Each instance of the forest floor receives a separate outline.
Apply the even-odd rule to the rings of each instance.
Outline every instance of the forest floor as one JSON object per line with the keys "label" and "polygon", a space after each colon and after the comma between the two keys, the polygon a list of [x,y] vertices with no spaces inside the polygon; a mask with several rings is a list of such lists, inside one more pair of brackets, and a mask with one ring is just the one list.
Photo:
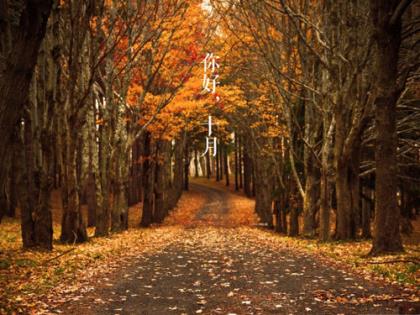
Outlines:
{"label": "forest floor", "polygon": [[[223,187],[223,183],[214,183],[201,179],[193,181],[190,191],[184,194],[177,207],[162,225],[146,229],[134,229],[105,238],[92,238],[90,242],[76,246],[56,244],[53,253],[39,253],[19,250],[18,223],[13,220],[4,222],[1,227],[0,278],[0,313],[14,312],[41,314],[258,314],[375,314],[396,313],[400,304],[407,307],[407,303],[419,303],[419,265],[410,263],[381,264],[391,260],[407,260],[419,252],[418,242],[406,242],[407,254],[373,259],[364,257],[369,248],[369,241],[333,243],[321,244],[313,240],[286,237],[261,228],[253,212],[254,201]],[[130,209],[130,227],[136,226],[139,221],[139,205]]]}

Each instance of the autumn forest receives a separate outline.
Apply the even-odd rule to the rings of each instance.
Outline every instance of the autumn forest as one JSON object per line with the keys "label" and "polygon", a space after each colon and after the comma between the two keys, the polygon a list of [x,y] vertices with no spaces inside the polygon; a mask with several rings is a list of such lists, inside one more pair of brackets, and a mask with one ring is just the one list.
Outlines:
{"label": "autumn forest", "polygon": [[0,0],[0,314],[420,314],[420,0],[127,0]]}

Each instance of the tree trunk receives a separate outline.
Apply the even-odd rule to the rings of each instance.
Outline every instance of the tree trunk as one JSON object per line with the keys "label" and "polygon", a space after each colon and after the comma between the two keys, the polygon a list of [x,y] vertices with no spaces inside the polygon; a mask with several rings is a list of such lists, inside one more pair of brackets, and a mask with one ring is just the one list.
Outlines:
{"label": "tree trunk", "polygon": [[95,225],[96,209],[96,200],[95,179],[95,173],[91,172],[89,172],[88,177],[86,191],[86,199],[88,211],[88,227],[94,227]]}
{"label": "tree trunk", "polygon": [[88,212],[88,221],[87,223],[88,227],[94,227],[96,223],[96,212],[97,204],[96,195],[97,197],[96,188],[96,177],[99,176],[97,161],[98,158],[96,124],[95,117],[96,117],[95,102],[95,97],[90,97],[91,105],[87,115],[86,130],[86,139],[85,137],[86,154],[88,158],[87,164],[86,175],[85,194]]}
{"label": "tree trunk", "polygon": [[[318,140],[319,128],[314,104],[310,101],[300,101],[301,105],[304,109],[304,136],[311,148],[306,145],[303,147],[304,153],[303,163],[304,163],[305,184],[303,200],[303,225],[302,234],[306,237],[314,237],[316,228],[315,224],[316,204],[319,197],[319,166],[315,165],[317,162],[314,155],[313,148]],[[310,70],[306,68],[312,66],[312,62],[309,60],[303,64],[306,69],[305,73],[309,73]],[[309,99],[313,97],[303,89],[302,90],[301,95]]]}
{"label": "tree trunk", "polygon": [[299,219],[298,221],[299,216],[299,212],[297,207],[293,206],[291,209],[290,213],[290,217],[289,234],[287,235],[292,236],[297,236],[299,233]]}
{"label": "tree trunk", "polygon": [[368,239],[372,237],[371,232],[371,214],[372,202],[368,197],[370,190],[370,189],[366,187],[362,187],[362,219],[361,217],[362,225],[362,238]]}
{"label": "tree trunk", "polygon": [[263,223],[267,224],[267,226],[271,228],[273,227],[272,204],[272,187],[273,189],[272,181],[272,177],[270,173],[270,169],[269,164],[266,160],[260,157],[255,165],[259,175],[257,181],[256,188],[255,209],[260,218]]}
{"label": "tree trunk", "polygon": [[154,194],[154,163],[152,160],[152,142],[150,132],[146,132],[145,137],[143,154],[143,208],[141,221],[140,225],[143,227],[149,227],[153,221]]}
{"label": "tree trunk", "polygon": [[244,152],[242,141],[240,135],[238,138],[238,151],[239,149],[238,164],[239,182],[239,189],[242,189],[243,187],[243,170],[242,166],[243,162],[243,150]]}
{"label": "tree trunk", "polygon": [[283,208],[281,210],[281,217],[282,227],[283,233],[287,235],[288,233],[287,216],[287,210],[283,201]]}
{"label": "tree trunk", "polygon": [[76,162],[77,158],[77,144],[78,139],[77,135],[73,133],[68,125],[65,127],[66,141],[65,155],[66,183],[62,190],[63,196],[65,194],[66,204],[63,208],[62,229],[60,239],[62,242],[69,243],[79,243],[87,241],[87,233],[85,224],[82,216],[79,197],[79,183],[77,173],[77,166]]}
{"label": "tree trunk", "polygon": [[224,145],[223,155],[224,159],[224,169],[226,182],[226,186],[229,186],[230,184],[229,164],[228,150],[227,145]]}
{"label": "tree trunk", "polygon": [[306,170],[305,193],[303,204],[303,230],[302,232],[304,236],[309,237],[314,237],[315,233],[315,220],[316,204],[318,197],[318,181],[316,171],[314,165],[313,157],[310,158],[311,161],[307,161],[305,166]]}
{"label": "tree trunk", "polygon": [[[253,173],[252,166],[252,162],[249,156],[249,154],[247,150],[245,148],[243,156],[244,163],[244,192],[247,197],[251,197],[253,195],[252,184]],[[239,166],[238,169],[239,171]]]}
{"label": "tree trunk", "polygon": [[273,211],[275,218],[275,231],[279,233],[281,233],[283,232],[282,211],[282,204],[281,200],[278,200],[278,199],[274,201]]}
{"label": "tree trunk", "polygon": [[211,179],[210,178],[212,174],[211,161],[210,153],[208,152],[207,152],[206,157],[206,171],[207,179]]}
{"label": "tree trunk", "polygon": [[221,169],[220,156],[220,146],[218,142],[217,146],[218,145],[217,153],[215,157],[216,167],[216,180],[217,182],[220,181],[221,177],[220,179],[220,172],[221,174],[220,169]]}
{"label": "tree trunk", "polygon": [[108,173],[110,164],[110,152],[107,148],[109,147],[109,138],[108,136],[109,130],[106,119],[102,110],[100,117],[106,122],[99,127],[99,138],[98,159],[95,159],[94,168],[96,174],[95,179],[96,201],[96,209],[95,222],[96,220],[95,236],[98,237],[107,236],[109,232],[110,198]]}
{"label": "tree trunk", "polygon": [[27,144],[31,141],[30,121],[27,119],[25,124],[22,128],[23,130],[20,138],[19,160],[19,201],[21,212],[21,228],[23,247],[26,248],[30,248],[35,246],[35,242],[34,221],[32,217],[32,211],[31,206],[34,204],[33,199],[34,196],[33,191],[33,178],[30,174],[32,173],[32,167],[31,158],[33,154],[31,146]]}
{"label": "tree trunk", "polygon": [[319,239],[322,241],[328,241],[330,237],[330,207],[331,209],[330,202],[330,186],[328,178],[327,170],[328,166],[323,165],[321,171],[320,194],[320,226]]}
{"label": "tree trunk", "polygon": [[0,2],[0,21],[2,21],[0,28],[0,57],[0,71],[1,75],[0,86],[0,124],[1,128],[0,141],[0,190],[4,190],[8,172],[6,166],[12,138],[15,129],[22,116],[23,106],[27,100],[31,81],[37,59],[39,48],[44,37],[47,23],[50,13],[53,1],[51,0],[27,0],[12,4],[12,2],[4,0]]}
{"label": "tree trunk", "polygon": [[170,161],[168,157],[170,148],[170,142],[160,140],[157,144],[157,161],[156,165],[155,186],[155,207],[154,222],[159,223],[163,222],[168,212],[167,195],[168,191],[167,178],[168,177],[167,170],[167,166]]}
{"label": "tree trunk", "polygon": [[352,206],[351,190],[350,181],[350,170],[347,163],[342,163],[338,160],[336,171],[336,185],[337,207],[337,224],[336,239],[340,240],[353,239],[355,238],[354,221],[354,216]]}
{"label": "tree trunk", "polygon": [[113,195],[114,200],[111,215],[111,231],[117,232],[128,229],[128,201],[126,193],[127,191],[126,183],[126,179],[128,175],[127,162],[127,152],[125,151],[123,146],[119,146],[116,153],[116,160],[114,164],[115,169],[115,173]]}
{"label": "tree trunk", "polygon": [[189,147],[188,136],[185,137],[187,137],[185,141],[184,163],[184,175],[183,179],[184,183],[184,190],[187,191],[189,190],[189,183],[190,165],[190,152]]}
{"label": "tree trunk", "polygon": [[201,171],[201,176],[206,176],[206,157],[203,157],[199,156],[199,163]]}
{"label": "tree trunk", "polygon": [[[11,153],[10,169],[9,174],[9,181],[6,187],[8,193],[6,194],[7,206],[6,204],[7,209],[6,213],[8,217],[14,218],[16,214],[17,200],[18,195],[17,194],[17,185],[16,180],[18,171],[18,167],[17,163],[18,159],[18,155],[16,151],[19,150],[15,144]],[[1,217],[0,220],[1,222]]]}
{"label": "tree trunk", "polygon": [[197,148],[194,148],[194,161],[195,175],[194,173],[195,178],[198,178],[199,176],[199,166],[198,153]]}
{"label": "tree trunk", "polygon": [[238,191],[239,189],[239,155],[238,148],[239,150],[238,141],[238,136],[236,132],[235,135],[234,141],[235,141],[234,145],[235,145],[234,155],[235,161],[234,159],[235,165],[235,190]]}
{"label": "tree trunk", "polygon": [[175,160],[174,167],[173,188],[171,205],[171,209],[175,207],[182,193],[184,185],[184,172],[185,168],[184,159],[184,153],[186,142],[186,137],[185,132],[182,132],[178,139],[177,139],[175,143],[174,158]]}
{"label": "tree trunk", "polygon": [[361,139],[359,136],[358,139],[354,141],[354,143],[352,148],[350,166],[351,171],[349,176],[350,182],[351,205],[352,209],[353,219],[353,228],[352,232],[355,238],[361,225],[361,217],[360,200],[361,190],[359,173],[360,173],[361,144]]}
{"label": "tree trunk", "polygon": [[401,41],[401,18],[402,12],[395,12],[397,6],[401,5],[403,1],[395,0],[384,1],[378,0],[371,0],[371,11],[375,33],[374,39],[377,46],[376,59],[377,93],[375,101],[376,142],[375,151],[376,173],[375,196],[375,213],[373,245],[370,254],[375,255],[390,252],[402,252],[403,248],[399,228],[400,215],[397,200],[397,158],[396,151],[397,145],[396,122],[396,105],[402,89],[397,85],[399,52]]}

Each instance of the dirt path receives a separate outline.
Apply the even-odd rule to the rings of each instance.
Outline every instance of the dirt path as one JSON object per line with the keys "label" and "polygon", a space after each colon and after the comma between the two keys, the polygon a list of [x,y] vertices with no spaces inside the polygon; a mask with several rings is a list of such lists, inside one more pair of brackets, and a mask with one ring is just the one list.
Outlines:
{"label": "dirt path", "polygon": [[166,247],[151,254],[137,258],[128,266],[122,266],[120,271],[108,279],[98,281],[96,290],[88,294],[81,299],[64,305],[58,312],[66,314],[226,314],[378,314],[396,313],[395,302],[381,301],[379,297],[389,297],[397,292],[335,269],[324,264],[308,254],[300,253],[286,247],[279,242],[274,243],[267,232],[256,228],[243,226],[234,228],[224,226],[226,215],[229,211],[228,192],[195,184],[191,188],[206,193],[208,200],[196,216],[197,226],[192,225],[182,230],[175,241]]}
{"label": "dirt path", "polygon": [[193,226],[197,226],[203,223],[207,225],[214,226],[224,226],[228,225],[227,218],[227,214],[229,210],[229,206],[227,201],[228,197],[228,192],[208,187],[203,185],[198,184],[190,183],[191,189],[205,194],[207,199],[205,204],[199,211],[196,215],[192,223]]}

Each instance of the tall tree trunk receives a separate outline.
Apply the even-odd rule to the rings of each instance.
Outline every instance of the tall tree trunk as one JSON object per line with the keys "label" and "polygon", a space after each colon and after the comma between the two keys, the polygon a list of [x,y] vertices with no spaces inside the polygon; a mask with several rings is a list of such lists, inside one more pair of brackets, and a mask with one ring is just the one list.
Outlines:
{"label": "tall tree trunk", "polygon": [[74,130],[70,129],[69,125],[65,124],[65,137],[66,143],[65,154],[66,184],[62,190],[63,194],[67,202],[63,208],[62,229],[60,239],[62,242],[69,243],[78,243],[87,241],[87,233],[85,224],[82,215],[79,197],[79,180],[77,174],[77,166],[76,162],[77,158],[77,147],[78,137]]}
{"label": "tall tree trunk", "polygon": [[362,219],[361,217],[362,225],[362,238],[368,239],[372,237],[371,232],[371,212],[372,204],[371,206],[372,201],[371,200],[368,196],[370,191],[370,189],[364,186],[362,186],[362,214]]}
{"label": "tall tree trunk", "polygon": [[126,230],[128,227],[128,201],[126,193],[127,191],[126,183],[126,179],[128,175],[127,162],[127,153],[122,146],[118,146],[116,154],[116,161],[114,164],[115,169],[115,173],[113,195],[114,200],[111,215],[111,231],[118,232],[122,230]]}
{"label": "tall tree trunk", "polygon": [[98,155],[97,140],[96,123],[95,119],[96,115],[95,102],[95,97],[92,97],[90,110],[88,111],[86,127],[87,131],[87,139],[85,139],[87,148],[88,162],[88,166],[85,193],[86,191],[86,199],[88,211],[88,221],[87,223],[88,227],[92,227],[96,225],[97,192],[96,191],[96,177],[99,177],[98,166]]}
{"label": "tall tree trunk", "polygon": [[234,155],[235,161],[234,159],[235,165],[235,190],[238,191],[239,189],[239,151],[238,153],[239,148],[238,141],[238,136],[236,132],[235,135],[234,141],[235,141],[234,145],[235,145]]}
{"label": "tall tree trunk", "polygon": [[170,161],[169,156],[170,152],[170,142],[164,141],[162,140],[157,143],[157,149],[158,153],[156,154],[157,160],[156,167],[155,184],[154,188],[155,192],[155,207],[154,222],[159,223],[163,222],[168,212],[168,208],[167,197],[168,192],[167,177],[168,177],[167,170],[167,166]]}
{"label": "tall tree trunk", "polygon": [[229,186],[230,184],[229,164],[229,161],[228,150],[227,146],[225,143],[223,152],[224,162],[224,169],[226,182],[226,186]]}
{"label": "tall tree trunk", "polygon": [[[319,174],[317,162],[312,150],[318,140],[319,126],[313,102],[307,101],[301,103],[304,108],[304,127],[305,139],[311,147],[310,149],[307,144],[304,147],[304,157],[303,161],[304,165],[305,183],[303,202],[303,226],[302,235],[308,237],[314,237],[315,233],[315,222],[316,204],[319,197]],[[305,96],[305,92],[304,89],[301,93],[304,98]],[[312,96],[308,93],[308,99]],[[305,62],[304,66],[308,67]],[[312,66],[312,62],[308,64]]]}
{"label": "tall tree trunk", "polygon": [[239,182],[239,189],[242,189],[243,187],[243,166],[242,168],[243,160],[243,152],[244,150],[241,138],[239,135],[238,140],[238,151],[239,149],[238,164]]}
{"label": "tall tree trunk", "polygon": [[199,166],[198,153],[197,148],[194,148],[194,161],[195,175],[194,173],[195,178],[198,178],[199,176]]}
{"label": "tall tree trunk", "polygon": [[206,173],[207,179],[210,179],[211,175],[212,175],[211,162],[210,152],[207,152],[206,156],[205,154],[206,160]]}
{"label": "tall tree trunk", "polygon": [[[337,203],[337,228],[335,236],[337,240],[355,239],[355,225],[354,214],[352,206],[351,185],[352,171],[350,163],[350,157],[344,156],[343,151],[346,139],[347,126],[345,120],[346,115],[343,106],[341,106],[336,108],[335,114],[336,124],[335,144],[334,148],[335,160],[336,178],[335,183]],[[335,88],[339,88],[337,85]]]}
{"label": "tall tree trunk", "polygon": [[9,177],[9,182],[7,186],[8,195],[7,210],[7,216],[12,217],[14,218],[16,214],[17,200],[18,195],[17,194],[17,184],[16,180],[18,175],[18,164],[17,166],[18,158],[17,149],[15,145],[13,151],[12,149],[11,158],[12,156]]}
{"label": "tall tree trunk", "polygon": [[336,185],[337,207],[337,224],[336,239],[340,240],[351,239],[355,237],[354,230],[353,231],[354,223],[354,219],[352,206],[351,201],[350,172],[348,165],[339,161],[337,164],[336,173]]}
{"label": "tall tree trunk", "polygon": [[184,174],[185,166],[184,153],[186,142],[186,135],[183,131],[177,140],[176,139],[175,146],[174,158],[175,160],[174,167],[173,190],[173,198],[171,208],[175,207],[182,193],[184,182]]}
{"label": "tall tree trunk", "polygon": [[201,171],[201,176],[206,176],[206,159],[205,157],[199,156],[199,163]]}
{"label": "tall tree trunk", "polygon": [[14,130],[22,116],[23,107],[28,98],[29,88],[36,63],[39,49],[45,34],[47,22],[49,17],[53,1],[51,0],[28,0],[15,3],[3,0],[0,3],[0,43],[0,71],[1,75],[0,86],[0,126],[2,126],[0,136],[0,190],[4,189],[6,182],[8,171],[6,163]]}
{"label": "tall tree trunk", "polygon": [[95,219],[96,223],[95,234],[96,237],[107,236],[109,232],[110,198],[109,177],[110,158],[109,141],[109,128],[105,110],[101,110],[100,117],[103,119],[105,123],[99,127],[99,140],[98,157],[94,165],[94,169],[97,176],[95,176],[96,203],[97,205]]}
{"label": "tall tree trunk", "polygon": [[57,86],[59,74],[57,58],[53,52],[58,48],[56,34],[56,19],[52,15],[48,29],[47,34],[41,47],[38,59],[37,73],[33,78],[30,89],[30,96],[27,103],[28,107],[28,114],[25,120],[27,130],[25,145],[29,147],[32,154],[28,155],[27,162],[27,170],[31,171],[27,173],[31,178],[31,184],[27,194],[31,194],[31,199],[25,200],[33,202],[25,206],[30,209],[33,222],[33,233],[34,245],[42,249],[51,250],[53,237],[52,216],[49,202],[53,186],[54,170],[53,161],[54,157],[55,135],[54,135]]}
{"label": "tall tree trunk", "polygon": [[[287,210],[283,205],[283,209],[281,211],[281,217],[282,227],[283,233],[287,235],[288,233],[287,216]],[[284,202],[283,203],[284,205]]]}
{"label": "tall tree trunk", "polygon": [[216,167],[216,180],[217,182],[220,181],[220,171],[221,167],[220,158],[220,146],[218,142],[217,147],[218,145],[217,152],[217,153],[215,157]]}
{"label": "tall tree trunk", "polygon": [[243,156],[244,172],[244,192],[247,197],[251,197],[253,194],[252,184],[253,172],[252,162],[250,158],[249,154],[246,148],[245,148]]}
{"label": "tall tree trunk", "polygon": [[275,217],[275,231],[282,234],[283,230],[282,218],[281,214],[282,208],[281,201],[277,199],[275,201],[274,199],[273,209],[273,213]]}
{"label": "tall tree trunk", "polygon": [[299,222],[298,217],[299,219],[299,213],[298,208],[297,208],[293,206],[290,211],[290,215],[289,234],[287,235],[292,236],[297,236],[299,233]]}
{"label": "tall tree trunk", "polygon": [[187,191],[189,190],[189,185],[190,167],[190,151],[189,147],[188,136],[186,136],[185,144],[184,161],[184,185],[184,190]]}
{"label": "tall tree trunk", "polygon": [[91,172],[89,172],[88,177],[86,191],[86,198],[88,213],[88,227],[94,227],[95,225],[96,209],[96,199],[95,178],[95,173]]}
{"label": "tall tree trunk", "polygon": [[320,224],[319,239],[322,241],[328,241],[330,237],[330,193],[328,177],[326,167],[323,166],[321,170],[320,189]]}
{"label": "tall tree trunk", "polygon": [[257,162],[255,164],[259,175],[257,180],[256,187],[256,191],[255,208],[256,212],[259,216],[262,222],[266,224],[269,228],[273,228],[272,203],[272,190],[273,186],[272,181],[272,176],[270,173],[270,168],[269,164],[266,159],[259,157]]}
{"label": "tall tree trunk", "polygon": [[352,148],[350,166],[351,171],[349,176],[350,182],[351,204],[353,216],[353,228],[352,232],[355,237],[357,236],[357,233],[361,225],[361,217],[360,200],[361,190],[359,173],[360,173],[361,146],[361,137],[359,136],[357,140],[355,140]]}
{"label": "tall tree trunk", "polygon": [[219,170],[220,174],[219,177],[220,181],[222,181],[224,176],[224,160],[223,156],[224,152],[224,143],[221,141],[220,140],[219,147]]}
{"label": "tall tree trunk", "polygon": [[290,210],[289,219],[289,228],[288,235],[291,236],[298,236],[299,234],[299,208],[296,200],[299,196],[297,194],[297,190],[296,183],[295,181],[290,183],[290,190],[288,204],[287,208]]}
{"label": "tall tree trunk", "polygon": [[318,199],[318,180],[317,171],[314,164],[315,162],[313,157],[311,153],[307,153],[311,157],[306,157],[305,166],[306,181],[305,182],[305,194],[303,200],[303,230],[302,232],[304,236],[311,237],[315,236],[315,221],[316,203]]}
{"label": "tall tree trunk", "polygon": [[34,221],[32,217],[32,210],[31,206],[34,204],[33,199],[34,195],[33,190],[32,163],[33,152],[30,144],[31,138],[31,124],[29,119],[26,119],[25,125],[21,127],[23,129],[19,138],[20,139],[19,158],[19,201],[21,212],[21,228],[23,247],[26,248],[30,248],[35,246],[35,240]]}
{"label": "tall tree trunk", "polygon": [[377,255],[388,252],[399,252],[403,250],[399,227],[400,214],[397,202],[397,158],[396,151],[397,145],[396,122],[396,104],[401,92],[401,86],[397,85],[399,52],[401,43],[401,16],[411,1],[399,0],[382,1],[378,0],[370,0],[373,25],[375,32],[374,40],[377,46],[376,57],[376,72],[377,80],[376,85],[377,91],[375,103],[376,143],[375,150],[376,172],[375,197],[375,213],[373,245],[370,254]]}
{"label": "tall tree trunk", "polygon": [[143,227],[148,227],[153,221],[154,195],[154,163],[152,160],[152,142],[150,132],[145,133],[143,156],[143,208],[141,221],[140,225]]}

